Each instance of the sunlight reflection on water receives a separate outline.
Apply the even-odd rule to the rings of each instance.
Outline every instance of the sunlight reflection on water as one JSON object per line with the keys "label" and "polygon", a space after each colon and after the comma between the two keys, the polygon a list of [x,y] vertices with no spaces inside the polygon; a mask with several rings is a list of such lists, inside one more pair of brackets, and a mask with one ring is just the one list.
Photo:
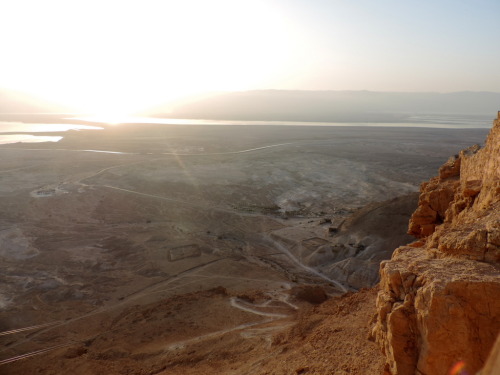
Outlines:
{"label": "sunlight reflection on water", "polygon": [[[34,123],[14,122],[6,121],[0,121],[0,144],[25,143],[57,142],[64,138],[61,136],[44,136],[29,134],[11,134],[14,133],[41,133],[64,132],[70,130],[101,130],[103,127],[73,124],[56,124]],[[11,133],[9,134],[1,134],[3,133]]]}
{"label": "sunlight reflection on water", "polygon": [[481,118],[467,118],[433,115],[435,116],[419,116],[408,117],[408,122],[321,122],[299,121],[253,121],[231,120],[191,119],[168,118],[146,117],[135,117],[131,116],[121,117],[99,116],[90,116],[66,118],[64,120],[75,120],[96,123],[116,125],[123,124],[153,124],[176,125],[266,125],[307,126],[339,126],[352,127],[356,126],[385,127],[414,127],[437,128],[489,128],[492,123]]}
{"label": "sunlight reflection on water", "polygon": [[15,132],[27,132],[31,133],[33,132],[37,133],[42,132],[59,132],[71,130],[87,130],[91,129],[98,130],[104,129],[102,127],[85,125],[73,124],[54,124],[36,123],[14,122],[8,122],[0,121],[0,133]]}
{"label": "sunlight reflection on water", "polygon": [[10,134],[8,135],[0,135],[0,144],[23,143],[31,143],[52,142],[57,142],[63,138],[62,136],[37,136],[26,134]]}

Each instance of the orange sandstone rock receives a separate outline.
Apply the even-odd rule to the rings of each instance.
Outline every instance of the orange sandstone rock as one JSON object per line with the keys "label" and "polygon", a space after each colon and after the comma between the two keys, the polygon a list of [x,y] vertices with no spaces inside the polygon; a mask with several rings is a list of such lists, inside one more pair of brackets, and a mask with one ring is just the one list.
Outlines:
{"label": "orange sandstone rock", "polygon": [[419,205],[409,224],[409,233],[421,239],[417,242],[396,249],[390,261],[382,262],[380,290],[377,300],[377,314],[372,333],[386,357],[386,372],[390,374],[446,374],[457,361],[464,361],[468,372],[474,373],[483,367],[500,329],[500,112],[482,150],[477,145],[467,149],[448,161],[440,168],[439,176],[422,185]]}

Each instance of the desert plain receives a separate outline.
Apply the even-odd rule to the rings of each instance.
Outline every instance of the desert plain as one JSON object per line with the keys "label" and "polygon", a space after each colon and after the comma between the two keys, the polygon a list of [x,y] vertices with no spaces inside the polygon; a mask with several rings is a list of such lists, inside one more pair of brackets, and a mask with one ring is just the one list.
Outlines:
{"label": "desert plain", "polygon": [[[483,142],[489,129],[446,129],[438,128],[330,126],[247,126],[124,124],[114,126],[102,124],[103,129],[46,133],[63,136],[59,142],[0,144],[0,372],[7,374],[200,374],[204,373],[249,374],[315,373],[323,368],[310,347],[291,359],[288,344],[305,340],[321,322],[320,316],[332,315],[346,324],[323,340],[333,339],[335,332],[348,332],[349,321],[368,318],[349,307],[350,292],[375,285],[380,261],[389,258],[396,246],[412,241],[405,233],[409,216],[415,209],[419,184],[435,174],[448,157],[473,144]],[[366,341],[366,348],[344,354],[370,359],[373,343]],[[338,374],[350,372],[338,361]],[[338,336],[338,340],[348,340],[358,333]]]}

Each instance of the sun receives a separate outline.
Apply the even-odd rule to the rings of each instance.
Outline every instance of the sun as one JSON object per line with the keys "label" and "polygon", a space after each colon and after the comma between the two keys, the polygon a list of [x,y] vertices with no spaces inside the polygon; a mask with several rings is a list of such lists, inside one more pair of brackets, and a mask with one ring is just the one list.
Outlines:
{"label": "sun", "polygon": [[[265,87],[270,78],[275,76],[283,64],[294,60],[290,53],[292,41],[299,38],[297,30],[267,1],[238,2],[226,0],[203,1],[199,0],[169,1],[59,1],[21,1],[0,6],[0,11],[9,15],[0,26],[0,32],[10,36],[2,47],[3,56],[9,55],[11,59],[1,59],[0,80],[4,86],[21,89],[76,108],[81,112],[109,117],[126,116],[152,106],[201,92],[243,90]],[[24,12],[29,5],[30,12]]]}

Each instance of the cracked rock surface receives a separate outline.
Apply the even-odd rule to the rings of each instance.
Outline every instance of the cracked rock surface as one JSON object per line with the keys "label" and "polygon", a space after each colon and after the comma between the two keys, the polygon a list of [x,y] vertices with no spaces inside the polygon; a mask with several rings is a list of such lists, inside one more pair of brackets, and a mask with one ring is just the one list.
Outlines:
{"label": "cracked rock surface", "polygon": [[377,313],[372,335],[379,344],[386,357],[385,374],[446,374],[457,361],[464,361],[468,372],[475,373],[485,366],[488,356],[500,330],[500,112],[483,148],[474,146],[462,151],[442,166],[438,175],[422,185],[418,208],[413,215],[409,225],[409,233],[420,239],[410,245],[399,247],[394,253],[391,260],[382,263],[380,271],[381,276],[380,291],[377,298]]}

